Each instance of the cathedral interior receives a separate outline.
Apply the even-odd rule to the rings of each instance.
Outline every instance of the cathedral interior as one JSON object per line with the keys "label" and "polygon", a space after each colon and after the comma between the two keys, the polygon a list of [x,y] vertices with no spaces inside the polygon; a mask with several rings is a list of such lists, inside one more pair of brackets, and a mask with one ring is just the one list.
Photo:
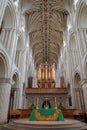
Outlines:
{"label": "cathedral interior", "polygon": [[[70,118],[77,119],[84,122],[87,122],[87,61],[87,0],[0,0],[0,130],[1,130],[3,124],[9,122],[12,118],[24,118],[29,116],[33,108],[62,108],[63,112],[65,118]],[[19,117],[15,114],[16,110],[19,112]]]}

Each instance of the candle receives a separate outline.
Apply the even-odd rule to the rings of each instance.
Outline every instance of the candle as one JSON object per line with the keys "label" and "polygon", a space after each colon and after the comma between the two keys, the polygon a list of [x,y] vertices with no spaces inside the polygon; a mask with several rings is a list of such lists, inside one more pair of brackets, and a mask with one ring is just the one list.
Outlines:
{"label": "candle", "polygon": [[37,110],[38,108],[38,102],[39,100],[37,96]]}
{"label": "candle", "polygon": [[57,109],[56,98],[55,96],[55,109]]}
{"label": "candle", "polygon": [[46,99],[46,107],[47,105],[47,97]]}
{"label": "candle", "polygon": [[56,96],[55,98],[55,104],[56,102]]}

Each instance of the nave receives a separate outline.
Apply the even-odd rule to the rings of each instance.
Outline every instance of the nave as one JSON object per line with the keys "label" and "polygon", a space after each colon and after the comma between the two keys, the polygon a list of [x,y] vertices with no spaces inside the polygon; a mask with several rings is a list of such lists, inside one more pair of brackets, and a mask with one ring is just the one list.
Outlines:
{"label": "nave", "polygon": [[10,127],[8,123],[12,121],[14,125],[15,120],[18,119],[20,120],[25,118],[28,119],[33,109],[37,108],[40,109],[61,109],[65,119],[70,119],[87,123],[87,0],[0,0],[0,130],[2,130],[2,125],[6,124]]}

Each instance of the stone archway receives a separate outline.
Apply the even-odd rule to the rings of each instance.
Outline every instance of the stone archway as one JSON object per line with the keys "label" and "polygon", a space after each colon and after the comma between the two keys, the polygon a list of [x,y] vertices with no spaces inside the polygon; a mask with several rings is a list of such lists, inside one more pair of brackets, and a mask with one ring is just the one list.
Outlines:
{"label": "stone archway", "polygon": [[[78,5],[78,8],[77,8],[75,21],[76,23],[77,30],[79,42],[78,47],[79,47],[79,51],[80,53],[81,51],[81,55],[79,52],[79,57],[81,57],[79,59],[81,58],[84,59],[85,58],[80,56],[85,56],[83,55],[86,54],[87,50],[87,3],[86,5],[85,1],[81,1],[81,0],[80,1]],[[82,76],[83,74],[82,78],[84,78],[80,80],[82,80],[81,82],[81,86],[83,93],[82,92],[83,96],[84,104],[83,102],[84,110],[86,109],[86,113],[87,111],[87,104],[86,106],[87,102],[86,100],[87,94],[86,95],[87,91],[87,64],[86,63],[87,59],[86,61],[82,60],[82,64],[81,62],[82,66]]]}
{"label": "stone archway", "polygon": [[19,91],[19,87],[18,74],[16,73],[14,73],[12,77],[12,84],[11,89],[10,100],[9,107],[9,111],[15,109],[19,108],[18,107],[19,99],[18,95],[19,93],[18,89]]}
{"label": "stone archway", "polygon": [[0,53],[0,105],[1,103],[0,107],[0,111],[1,115],[0,114],[1,119],[0,117],[0,123],[3,123],[7,121],[8,114],[9,102],[10,95],[11,85],[10,78],[8,78],[9,66],[11,65],[8,65],[8,60],[6,59],[7,57],[6,58],[5,54]]}
{"label": "stone archway", "polygon": [[13,39],[16,32],[16,29],[15,31],[17,24],[17,22],[16,13],[14,9],[13,4],[11,1],[8,1],[8,2],[5,9],[2,21],[0,30],[1,40],[3,45],[5,49],[6,51],[7,49],[7,51],[9,55],[9,56],[13,56],[12,54],[13,52],[12,53],[13,49],[12,49],[14,44],[12,39]]}
{"label": "stone archway", "polygon": [[83,91],[81,85],[81,78],[79,74],[80,73],[76,73],[74,79],[74,83],[75,87],[74,85],[74,90],[75,94],[74,92],[75,100],[75,108],[78,109],[84,110],[84,104]]}

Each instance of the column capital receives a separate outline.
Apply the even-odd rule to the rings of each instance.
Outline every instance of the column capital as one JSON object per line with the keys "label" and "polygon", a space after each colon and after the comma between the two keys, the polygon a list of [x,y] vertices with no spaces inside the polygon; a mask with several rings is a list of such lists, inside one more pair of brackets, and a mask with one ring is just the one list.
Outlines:
{"label": "column capital", "polygon": [[9,78],[0,78],[0,83],[10,83],[11,85],[11,79]]}
{"label": "column capital", "polygon": [[84,84],[87,84],[87,79],[82,79],[80,83],[82,87]]}

